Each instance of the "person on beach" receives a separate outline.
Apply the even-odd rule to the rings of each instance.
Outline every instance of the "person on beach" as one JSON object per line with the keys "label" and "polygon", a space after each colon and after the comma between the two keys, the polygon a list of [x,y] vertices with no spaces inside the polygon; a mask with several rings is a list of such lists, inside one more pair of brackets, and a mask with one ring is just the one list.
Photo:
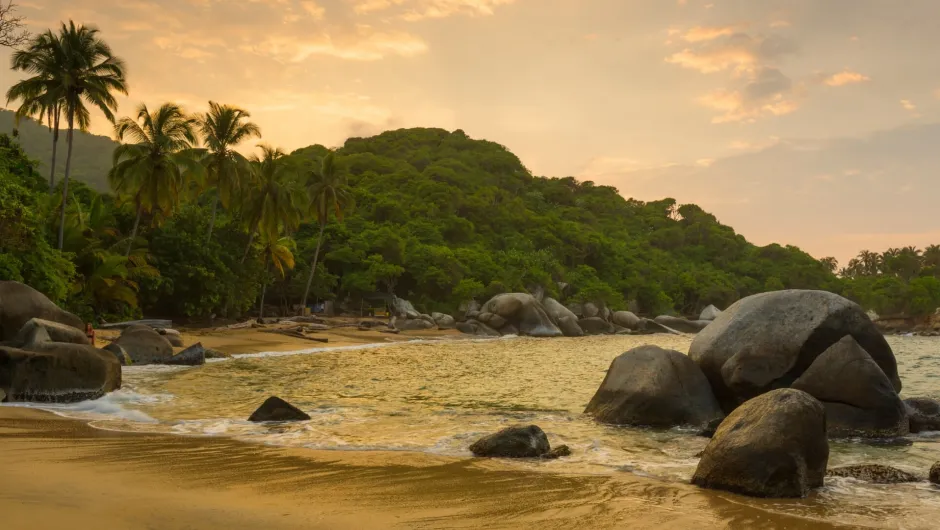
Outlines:
{"label": "person on beach", "polygon": [[95,332],[91,322],[87,322],[85,328],[86,337],[89,339],[91,345],[95,347]]}

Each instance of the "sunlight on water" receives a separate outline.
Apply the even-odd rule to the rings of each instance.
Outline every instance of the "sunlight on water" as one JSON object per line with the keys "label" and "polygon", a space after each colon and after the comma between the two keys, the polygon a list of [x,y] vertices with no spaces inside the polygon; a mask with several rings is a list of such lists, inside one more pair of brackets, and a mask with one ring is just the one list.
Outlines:
{"label": "sunlight on water", "polygon": [[[691,338],[663,335],[646,337],[612,336],[572,339],[515,339],[431,341],[372,347],[317,351],[300,355],[245,356],[196,368],[141,367],[125,369],[123,390],[96,402],[62,407],[59,412],[95,419],[98,427],[195,435],[220,435],[257,443],[318,449],[415,451],[469,457],[468,446],[479,437],[515,423],[537,424],[547,432],[552,445],[566,444],[574,451],[572,457],[550,462],[492,462],[493,466],[530,468],[549,472],[593,474],[630,472],[671,481],[688,481],[708,440],[688,431],[638,429],[600,425],[581,413],[604,377],[610,362],[623,351],[648,343],[687,352]],[[810,503],[770,503],[778,510],[828,519],[838,513],[877,520],[907,504],[940,517],[940,494],[927,484],[874,486],[847,479],[831,479]],[[855,463],[885,463],[922,475],[940,458],[940,432],[915,436],[913,446],[881,447],[849,442],[831,443],[830,467]],[[940,340],[933,338],[890,338],[904,386],[903,396],[940,397]],[[312,421],[286,425],[255,425],[245,419],[269,395],[278,395],[310,414]]]}

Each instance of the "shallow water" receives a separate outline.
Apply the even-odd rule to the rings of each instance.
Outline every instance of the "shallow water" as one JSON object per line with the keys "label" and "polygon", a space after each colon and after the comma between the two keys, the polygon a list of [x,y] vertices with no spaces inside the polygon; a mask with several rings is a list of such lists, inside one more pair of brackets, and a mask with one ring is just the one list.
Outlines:
{"label": "shallow water", "polygon": [[[224,436],[265,444],[336,450],[416,451],[455,456],[470,456],[468,446],[479,437],[511,424],[536,423],[548,433],[551,445],[567,444],[574,455],[552,462],[492,461],[485,465],[567,474],[605,474],[634,473],[677,483],[689,481],[707,440],[687,431],[625,428],[600,425],[582,414],[613,358],[632,347],[648,343],[687,352],[691,338],[672,336],[629,337],[607,336],[575,339],[512,339],[430,341],[289,355],[248,355],[195,368],[133,367],[124,370],[124,389],[100,400],[59,408],[65,414],[95,419],[95,426],[112,429]],[[740,500],[776,512],[830,522],[902,528],[931,528],[940,516],[940,491],[925,483],[876,487],[849,479],[829,479],[825,488],[803,501]],[[831,443],[830,467],[854,463],[883,463],[922,475],[940,458],[940,432],[915,436],[913,446],[878,447],[850,441]],[[888,338],[897,356],[905,397],[922,396],[940,398],[940,338]],[[312,421],[288,425],[255,425],[245,420],[268,395],[278,395],[310,414]]]}

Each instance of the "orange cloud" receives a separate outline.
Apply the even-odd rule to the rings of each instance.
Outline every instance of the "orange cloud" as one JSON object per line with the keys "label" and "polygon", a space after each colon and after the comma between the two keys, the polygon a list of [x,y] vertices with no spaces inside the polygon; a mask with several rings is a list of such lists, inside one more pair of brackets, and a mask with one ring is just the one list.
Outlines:
{"label": "orange cloud", "polygon": [[714,27],[704,27],[698,26],[690,29],[683,35],[683,40],[693,43],[713,40],[720,37],[733,35],[736,30],[734,26]]}
{"label": "orange cloud", "polygon": [[900,100],[901,105],[905,110],[913,112],[917,110],[917,106],[912,101],[905,99]]}
{"label": "orange cloud", "polygon": [[493,15],[498,6],[514,3],[516,0],[346,0],[353,5],[353,11],[359,15],[385,11],[397,7],[401,10],[397,15],[402,19],[408,21],[417,21],[426,19],[443,18],[455,15],[480,16],[486,16]]}
{"label": "orange cloud", "polygon": [[667,62],[704,73],[715,73],[730,70],[740,73],[753,71],[757,63],[757,57],[749,50],[738,48],[720,48],[715,50],[705,51],[697,51],[690,49],[685,49],[670,56],[666,60]]}
{"label": "orange cloud", "polygon": [[853,71],[845,70],[826,78],[823,82],[827,85],[833,87],[837,87],[851,84],[855,84],[870,81],[869,77]]}
{"label": "orange cloud", "polygon": [[378,60],[390,55],[409,57],[427,52],[428,46],[423,40],[408,33],[396,31],[382,32],[373,30],[371,26],[359,25],[355,36],[335,39],[327,34],[300,38],[295,36],[272,35],[256,44],[245,44],[240,48],[245,51],[269,56],[283,62],[301,62],[312,56],[321,55],[351,60],[366,61]]}
{"label": "orange cloud", "polygon": [[728,123],[752,123],[760,118],[770,116],[782,116],[796,111],[799,107],[798,101],[787,94],[778,93],[764,99],[755,101],[750,99],[741,91],[718,90],[699,98],[700,103],[708,107],[721,112],[722,114],[713,118],[712,122],[717,124]]}

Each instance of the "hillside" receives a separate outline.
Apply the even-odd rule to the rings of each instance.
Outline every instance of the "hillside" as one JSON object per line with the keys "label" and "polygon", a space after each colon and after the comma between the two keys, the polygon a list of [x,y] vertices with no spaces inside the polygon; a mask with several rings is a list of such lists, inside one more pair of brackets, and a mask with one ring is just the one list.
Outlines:
{"label": "hillside", "polygon": [[[98,191],[107,191],[108,187],[106,175],[111,166],[113,150],[117,144],[109,138],[76,131],[72,163],[72,177],[87,184]],[[48,178],[48,165],[51,159],[52,147],[52,138],[49,128],[32,120],[23,120],[20,124],[18,141],[28,156],[39,163],[39,171]],[[56,183],[64,176],[67,145],[65,141],[66,134],[64,130],[60,135],[56,166]],[[15,112],[0,108],[0,132],[9,134],[13,131]]]}

